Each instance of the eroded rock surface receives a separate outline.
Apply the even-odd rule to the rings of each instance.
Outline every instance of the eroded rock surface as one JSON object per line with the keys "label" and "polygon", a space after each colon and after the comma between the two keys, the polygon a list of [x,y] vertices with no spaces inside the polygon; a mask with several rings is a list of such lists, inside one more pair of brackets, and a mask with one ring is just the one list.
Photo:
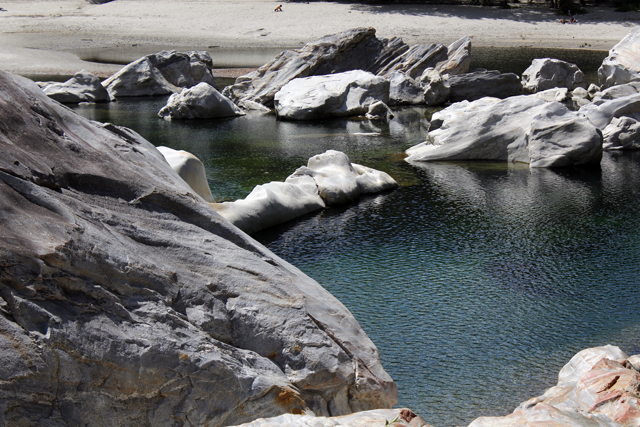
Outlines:
{"label": "eroded rock surface", "polygon": [[335,415],[395,405],[397,396],[394,383],[381,367],[378,352],[348,310],[322,287],[224,220],[191,190],[150,143],[128,129],[88,121],[50,99],[31,81],[0,71],[0,216],[0,261],[0,425],[79,426],[106,419],[111,425],[232,425],[256,418],[312,409],[316,414]]}
{"label": "eroded rock surface", "polygon": [[162,51],[155,54],[145,56],[127,65],[115,74],[107,79],[102,83],[112,97],[145,96],[163,95],[180,92],[184,88],[188,88],[202,82],[214,85],[214,79],[211,73],[212,65],[212,59],[206,51],[179,52],[173,51]]}
{"label": "eroded rock surface", "polygon": [[43,91],[51,98],[59,102],[64,103],[75,104],[83,102],[109,102],[111,98],[107,90],[103,87],[99,78],[85,70],[81,70],[75,74],[72,78],[62,83],[49,83],[42,86]]}
{"label": "eroded rock surface", "polygon": [[429,133],[426,141],[407,150],[407,161],[464,160],[497,160],[528,163],[532,167],[555,167],[599,163],[602,155],[602,133],[586,117],[570,110],[562,104],[555,102],[546,102],[533,96],[519,96],[502,100],[487,98],[468,103],[454,104],[450,107],[434,114],[431,121],[440,127]]}
{"label": "eroded rock surface", "polygon": [[628,83],[634,81],[640,81],[640,27],[635,27],[617,44],[609,51],[608,57],[604,59],[602,64],[598,71],[599,81],[603,88]]}

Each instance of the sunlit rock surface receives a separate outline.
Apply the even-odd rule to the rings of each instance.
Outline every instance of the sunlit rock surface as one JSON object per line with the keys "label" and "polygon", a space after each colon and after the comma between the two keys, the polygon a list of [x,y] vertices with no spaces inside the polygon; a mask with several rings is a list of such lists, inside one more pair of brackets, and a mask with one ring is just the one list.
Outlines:
{"label": "sunlit rock surface", "polygon": [[441,75],[455,75],[467,73],[468,74],[471,60],[471,40],[469,36],[465,36],[449,45],[447,51],[447,60],[437,64],[435,68]]}
{"label": "sunlit rock surface", "polygon": [[272,182],[257,186],[246,198],[232,202],[212,204],[213,208],[234,224],[246,232],[251,233],[292,219],[327,206],[346,203],[356,200],[363,194],[375,193],[396,188],[397,184],[388,174],[357,164],[352,164],[344,153],[332,149],[324,153],[310,158],[307,165],[299,168],[283,182]]}
{"label": "sunlit rock surface", "polygon": [[619,118],[624,116],[640,118],[640,92],[632,95],[624,96],[618,98],[591,103],[580,108],[579,112],[584,115],[596,126],[600,129],[604,129],[609,124],[613,118]]}
{"label": "sunlit rock surface", "polygon": [[622,117],[620,118],[613,118],[608,126],[606,126],[603,131],[603,148],[606,150],[615,150],[640,149],[640,121],[629,117]]}
{"label": "sunlit rock surface", "polygon": [[519,96],[501,100],[490,98],[452,106],[434,115],[439,128],[429,133],[426,141],[407,150],[407,162],[446,160],[497,160],[528,163],[532,167],[557,167],[599,163],[602,155],[602,133],[585,117],[556,102],[547,102],[531,96]]}
{"label": "sunlit rock surface", "polygon": [[351,116],[365,115],[373,103],[380,101],[386,104],[389,100],[389,81],[366,71],[354,70],[342,73],[294,79],[285,85],[275,94],[274,103],[278,118],[290,120],[312,120],[330,117]]}
{"label": "sunlit rock surface", "polygon": [[640,372],[638,372],[640,356],[627,357],[618,347],[608,346],[592,348],[581,351],[570,360],[559,373],[557,385],[546,391],[543,395],[524,402],[510,415],[503,417],[481,417],[472,422],[468,427],[554,426],[585,427],[606,427],[637,426],[640,421]]}
{"label": "sunlit rock surface", "polygon": [[204,165],[196,156],[183,150],[176,150],[163,146],[156,147],[164,157],[173,170],[177,172],[180,177],[185,181],[194,192],[200,196],[206,201],[213,204],[215,201],[211,193],[207,179],[206,172]]}
{"label": "sunlit rock surface", "polygon": [[640,81],[640,27],[635,27],[617,44],[609,51],[609,55],[604,59],[602,64],[598,71],[599,81],[603,88],[628,83],[634,81]]}
{"label": "sunlit rock surface", "polygon": [[165,106],[158,112],[158,116],[166,120],[179,119],[201,119],[231,117],[244,115],[245,113],[236,106],[232,101],[225,97],[216,89],[209,84],[204,82],[190,88],[183,89],[180,93],[175,93],[170,96]]}
{"label": "sunlit rock surface", "polygon": [[522,84],[524,93],[534,93],[554,88],[566,88],[571,91],[579,87],[586,88],[587,84],[584,74],[575,64],[569,63],[561,60],[549,58],[540,58],[533,60],[531,65],[522,73]]}
{"label": "sunlit rock surface", "polygon": [[51,82],[42,86],[44,92],[51,98],[59,102],[73,104],[84,102],[96,103],[97,102],[109,102],[111,98],[108,92],[102,85],[99,78],[84,69],[75,74],[72,78],[62,83]]}
{"label": "sunlit rock surface", "polygon": [[212,65],[212,59],[206,51],[179,52],[173,51],[163,51],[145,56],[127,65],[115,74],[104,81],[102,83],[112,97],[145,96],[163,95],[180,92],[184,88],[192,87],[201,82],[208,83],[213,86],[214,79],[211,73]]}
{"label": "sunlit rock surface", "polygon": [[397,401],[396,386],[381,366],[378,351],[346,308],[313,280],[289,265],[215,213],[207,203],[193,192],[151,144],[129,129],[90,122],[47,97],[34,83],[0,71],[0,216],[0,262],[0,425],[51,426],[93,425],[98,419],[113,425],[233,425],[261,417],[311,410],[320,415],[339,415],[363,410],[392,407]]}

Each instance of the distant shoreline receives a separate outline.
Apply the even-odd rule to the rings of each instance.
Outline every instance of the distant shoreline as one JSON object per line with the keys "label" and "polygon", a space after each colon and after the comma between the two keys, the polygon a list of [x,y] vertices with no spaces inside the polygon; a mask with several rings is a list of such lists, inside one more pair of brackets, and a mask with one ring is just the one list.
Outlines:
{"label": "distant shoreline", "polygon": [[[103,4],[92,4],[85,0],[49,0],[37,2],[26,0],[3,0],[4,11],[0,12],[0,69],[24,75],[71,75],[83,68],[103,78],[112,74],[126,63],[146,54],[165,49],[190,50],[208,50],[214,59],[217,72],[233,77],[266,62],[286,48],[296,48],[325,35],[356,27],[375,27],[379,38],[401,37],[407,44],[424,43],[441,43],[446,45],[465,35],[471,36],[473,47],[520,48],[532,49],[543,48],[581,50],[588,53],[608,51],[634,27],[640,23],[640,12],[617,13],[610,7],[592,7],[589,14],[579,15],[577,24],[561,24],[555,12],[539,4],[518,4],[508,10],[495,7],[419,4],[369,4],[314,2],[281,2],[270,0],[182,0],[178,8],[172,0],[116,0]],[[283,5],[283,12],[273,12],[278,3]]]}

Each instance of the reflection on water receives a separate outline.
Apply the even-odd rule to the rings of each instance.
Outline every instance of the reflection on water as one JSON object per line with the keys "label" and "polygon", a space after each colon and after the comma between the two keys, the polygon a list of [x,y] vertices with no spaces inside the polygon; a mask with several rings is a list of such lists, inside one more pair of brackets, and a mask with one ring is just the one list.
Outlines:
{"label": "reflection on water", "polygon": [[630,353],[639,352],[640,290],[637,279],[640,262],[640,153],[617,153],[604,156],[601,169],[531,170],[525,165],[486,162],[406,164],[402,152],[423,139],[428,123],[426,110],[411,108],[400,110],[388,125],[365,121],[331,120],[315,123],[278,122],[273,116],[250,115],[241,118],[205,121],[166,122],[154,116],[166,99],[76,107],[80,113],[91,118],[131,127],[155,144],[191,151],[204,161],[214,196],[220,200],[245,197],[256,184],[283,179],[311,156],[332,148],[344,151],[353,161],[387,171],[403,185],[398,190],[362,199],[358,204],[328,209],[253,236],[322,284],[349,308],[380,350],[384,367],[399,384],[399,405],[411,407],[428,423],[438,426],[466,425],[477,416],[506,414],[520,403],[554,384],[560,367],[582,348],[612,343]]}

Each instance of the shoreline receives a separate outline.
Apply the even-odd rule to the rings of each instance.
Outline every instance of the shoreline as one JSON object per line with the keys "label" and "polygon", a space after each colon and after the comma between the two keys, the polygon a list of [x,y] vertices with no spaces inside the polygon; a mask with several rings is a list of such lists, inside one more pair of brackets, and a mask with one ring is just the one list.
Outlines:
{"label": "shoreline", "polygon": [[23,75],[71,75],[83,68],[103,78],[119,70],[122,65],[147,54],[166,49],[210,51],[216,69],[256,68],[271,59],[282,50],[299,47],[323,36],[351,28],[364,26],[376,28],[378,38],[401,37],[406,44],[425,43],[441,43],[446,45],[466,35],[471,36],[473,47],[581,49],[587,51],[608,51],[634,27],[640,24],[640,12],[617,13],[608,7],[590,7],[587,14],[579,15],[577,24],[560,24],[559,16],[542,4],[517,4],[509,10],[495,7],[405,4],[374,5],[321,2],[285,2],[281,13],[272,11],[279,1],[241,0],[183,0],[178,8],[171,0],[116,0],[103,4],[92,4],[85,0],[47,0],[36,2],[25,0],[4,0],[0,14],[0,69]]}

